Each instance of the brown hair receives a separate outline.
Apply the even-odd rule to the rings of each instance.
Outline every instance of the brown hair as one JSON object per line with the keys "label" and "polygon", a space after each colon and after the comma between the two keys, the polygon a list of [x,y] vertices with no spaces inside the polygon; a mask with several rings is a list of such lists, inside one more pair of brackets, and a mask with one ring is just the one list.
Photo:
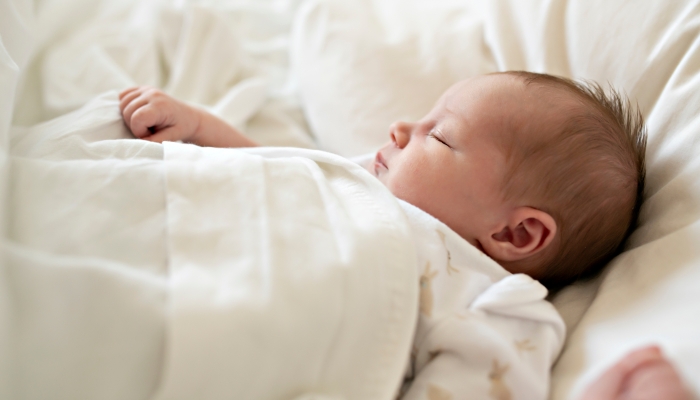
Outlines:
{"label": "brown hair", "polygon": [[577,279],[594,275],[619,252],[625,240],[635,227],[643,197],[645,174],[646,129],[641,113],[637,107],[631,107],[629,100],[613,89],[606,90],[595,82],[578,82],[566,78],[521,71],[512,71],[507,73],[524,79],[525,84],[562,90],[574,96],[581,107],[576,107],[561,126],[556,127],[555,139],[530,145],[518,141],[516,148],[510,150],[509,171],[506,175],[504,194],[506,198],[523,197],[533,201],[532,206],[549,213],[555,220],[559,229],[553,243],[554,252],[549,252],[539,278],[548,288],[556,289]]}

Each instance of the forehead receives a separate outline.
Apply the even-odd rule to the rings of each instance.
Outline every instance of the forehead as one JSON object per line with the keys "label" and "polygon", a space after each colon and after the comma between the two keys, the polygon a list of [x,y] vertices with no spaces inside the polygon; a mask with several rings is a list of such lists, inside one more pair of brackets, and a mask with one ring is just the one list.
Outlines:
{"label": "forehead", "polygon": [[433,112],[442,117],[446,117],[460,127],[459,131],[470,136],[480,134],[496,136],[500,139],[510,139],[515,137],[521,141],[526,133],[542,135],[552,131],[552,127],[562,123],[573,107],[577,107],[575,98],[563,90],[553,87],[547,87],[537,84],[527,84],[523,78],[508,74],[490,74],[458,82],[448,89],[437,103]]}
{"label": "forehead", "polygon": [[475,99],[486,100],[517,93],[522,92],[525,87],[525,82],[517,76],[506,74],[497,73],[474,77],[460,81],[451,86],[445,93],[443,97],[446,100],[463,101],[471,99]]}
{"label": "forehead", "polygon": [[438,103],[446,111],[460,118],[469,119],[491,116],[501,118],[505,117],[511,118],[517,115],[522,105],[527,104],[533,95],[523,80],[518,77],[506,74],[491,74],[477,77],[458,82],[448,89]]}
{"label": "forehead", "polygon": [[526,103],[524,83],[515,77],[499,74],[481,76],[458,82],[449,88],[438,101],[433,109],[425,118],[429,121],[433,121],[438,124],[441,131],[456,144],[460,142],[473,144],[474,140],[490,138],[495,139],[512,130],[512,126],[521,124],[523,116],[519,111],[519,104]]}

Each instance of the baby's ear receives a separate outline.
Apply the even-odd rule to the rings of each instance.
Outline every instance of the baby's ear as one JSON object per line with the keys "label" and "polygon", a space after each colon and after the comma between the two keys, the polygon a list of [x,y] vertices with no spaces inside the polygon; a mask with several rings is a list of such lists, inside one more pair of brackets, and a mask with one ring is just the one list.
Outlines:
{"label": "baby's ear", "polygon": [[557,226],[553,217],[547,213],[531,207],[519,207],[512,212],[504,222],[478,240],[486,253],[492,258],[500,262],[512,262],[526,259],[542,251],[550,245],[557,232]]}

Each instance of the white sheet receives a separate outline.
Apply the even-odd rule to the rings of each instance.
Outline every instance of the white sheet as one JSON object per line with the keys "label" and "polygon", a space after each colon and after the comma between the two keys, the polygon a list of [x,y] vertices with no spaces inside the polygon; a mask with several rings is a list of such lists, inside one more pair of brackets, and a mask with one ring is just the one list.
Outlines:
{"label": "white sheet", "polygon": [[[650,127],[648,190],[640,227],[628,245],[633,250],[616,259],[596,298],[597,284],[579,286],[560,297],[570,327],[576,327],[554,374],[554,399],[573,398],[579,389],[630,348],[648,342],[660,342],[692,386],[700,393],[700,352],[695,339],[700,332],[696,317],[698,298],[695,290],[700,261],[692,248],[700,238],[696,228],[700,215],[698,184],[700,149],[695,133],[700,113],[698,67],[698,0],[617,3],[600,0],[554,1],[435,1],[428,4],[417,1],[333,1],[326,15],[310,5],[298,20],[293,15],[303,1],[144,1],[134,8],[134,1],[44,0],[31,6],[29,1],[9,0],[20,13],[8,13],[15,23],[0,26],[3,43],[12,35],[25,51],[19,99],[14,105],[14,125],[31,125],[78,106],[107,87],[117,90],[129,82],[168,84],[212,108],[225,98],[220,110],[232,110],[225,104],[256,103],[260,96],[258,81],[246,81],[254,89],[226,96],[243,79],[259,77],[267,81],[267,100],[236,117],[262,143],[311,145],[301,108],[302,103],[313,134],[324,147],[353,155],[386,140],[387,123],[396,118],[416,119],[423,114],[442,89],[458,78],[495,70],[524,68],[613,83],[640,103]],[[219,59],[241,61],[223,73],[196,62]],[[2,84],[16,85],[8,64],[3,60]],[[213,38],[219,49],[196,46],[204,37]],[[287,47],[291,38],[293,73],[288,75]],[[8,113],[8,92],[2,90],[2,112]],[[83,147],[85,155],[108,144]],[[578,323],[588,301],[593,298],[593,306]],[[39,238],[52,235],[36,226]],[[178,76],[169,74],[174,69],[182,69]],[[191,85],[201,79],[202,88]],[[43,155],[53,154],[48,146]]]}
{"label": "white sheet", "polygon": [[32,31],[37,38],[35,57],[26,70],[26,79],[14,118],[14,125],[31,125],[76,109],[103,92],[138,85],[158,86],[179,98],[209,109],[265,145],[316,147],[311,139],[296,96],[294,79],[289,75],[288,44],[289,29],[298,1],[214,1],[126,0],[122,1],[46,0],[36,5],[36,23],[32,25]]}
{"label": "white sheet", "polygon": [[14,347],[13,332],[14,311],[10,293],[11,286],[7,280],[6,260],[8,204],[7,200],[10,177],[9,144],[9,134],[14,106],[15,95],[20,73],[20,67],[24,66],[29,55],[26,37],[25,20],[26,15],[21,11],[26,11],[27,4],[21,2],[19,10],[16,4],[9,2],[1,2],[0,7],[0,229],[2,233],[0,237],[0,398],[9,398],[12,394],[13,379],[12,370],[14,357],[13,352]]}

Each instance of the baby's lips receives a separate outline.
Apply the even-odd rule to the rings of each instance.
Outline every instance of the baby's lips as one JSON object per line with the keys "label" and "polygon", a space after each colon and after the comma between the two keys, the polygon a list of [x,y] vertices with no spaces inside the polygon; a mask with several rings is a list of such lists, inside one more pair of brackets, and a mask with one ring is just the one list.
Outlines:
{"label": "baby's lips", "polygon": [[384,168],[388,169],[386,162],[386,161],[379,150],[376,154],[375,159],[375,163],[377,163],[381,164]]}
{"label": "baby's lips", "polygon": [[380,152],[377,152],[373,163],[373,169],[374,175],[378,177],[379,175],[380,170],[386,170],[388,171],[385,161]]}

